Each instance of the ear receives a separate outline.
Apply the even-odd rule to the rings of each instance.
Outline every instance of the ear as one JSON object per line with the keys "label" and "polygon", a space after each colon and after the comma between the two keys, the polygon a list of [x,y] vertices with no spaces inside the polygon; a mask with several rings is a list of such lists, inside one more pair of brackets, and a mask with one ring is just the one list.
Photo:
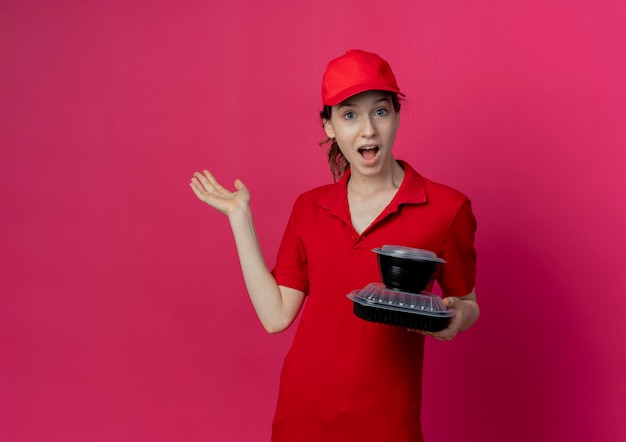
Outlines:
{"label": "ear", "polygon": [[329,119],[324,119],[323,122],[323,126],[326,133],[329,138],[334,139],[335,137],[334,130],[332,126],[332,124]]}

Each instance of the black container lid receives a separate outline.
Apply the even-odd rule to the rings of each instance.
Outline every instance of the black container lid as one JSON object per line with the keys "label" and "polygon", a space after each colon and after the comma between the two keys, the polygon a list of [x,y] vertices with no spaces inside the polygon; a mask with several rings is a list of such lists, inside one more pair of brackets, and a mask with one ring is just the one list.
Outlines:
{"label": "black container lid", "polygon": [[385,245],[382,247],[373,249],[373,252],[383,255],[399,258],[408,259],[418,261],[424,261],[441,263],[445,263],[446,261],[438,257],[434,252],[427,250],[395,245]]}

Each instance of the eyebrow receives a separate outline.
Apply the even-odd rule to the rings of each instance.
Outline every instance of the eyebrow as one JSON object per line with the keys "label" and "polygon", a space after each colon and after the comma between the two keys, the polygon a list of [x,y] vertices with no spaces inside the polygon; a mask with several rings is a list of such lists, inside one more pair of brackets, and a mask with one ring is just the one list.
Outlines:
{"label": "eyebrow", "polygon": [[[338,109],[345,107],[355,106],[355,104],[346,100],[338,105]],[[377,104],[381,102],[386,102],[390,104],[391,104],[391,99],[388,97],[382,97],[374,101],[374,104]]]}

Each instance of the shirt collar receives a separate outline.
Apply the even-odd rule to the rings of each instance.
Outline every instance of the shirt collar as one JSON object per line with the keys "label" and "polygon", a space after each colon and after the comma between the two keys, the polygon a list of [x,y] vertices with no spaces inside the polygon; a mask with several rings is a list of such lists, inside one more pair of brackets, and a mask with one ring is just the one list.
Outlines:
{"label": "shirt collar", "polygon": [[[406,162],[401,160],[397,160],[404,170],[405,174],[402,182],[395,196],[387,208],[388,212],[396,211],[401,204],[422,204],[427,202],[427,197],[424,182],[424,178],[417,172]],[[349,209],[347,201],[347,184],[352,171],[348,169],[339,181],[329,187],[329,191],[320,199],[318,204],[348,222],[349,222]]]}

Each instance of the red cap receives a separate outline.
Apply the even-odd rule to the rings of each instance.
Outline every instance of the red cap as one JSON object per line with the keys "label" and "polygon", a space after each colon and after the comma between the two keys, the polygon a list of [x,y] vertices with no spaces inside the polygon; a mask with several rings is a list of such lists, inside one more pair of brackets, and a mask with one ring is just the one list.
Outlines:
{"label": "red cap", "polygon": [[342,56],[330,61],[323,76],[322,87],[322,100],[324,105],[333,106],[356,94],[371,90],[380,90],[394,92],[400,95],[405,96],[399,89],[394,75],[388,63],[376,54],[360,50],[352,49]]}

